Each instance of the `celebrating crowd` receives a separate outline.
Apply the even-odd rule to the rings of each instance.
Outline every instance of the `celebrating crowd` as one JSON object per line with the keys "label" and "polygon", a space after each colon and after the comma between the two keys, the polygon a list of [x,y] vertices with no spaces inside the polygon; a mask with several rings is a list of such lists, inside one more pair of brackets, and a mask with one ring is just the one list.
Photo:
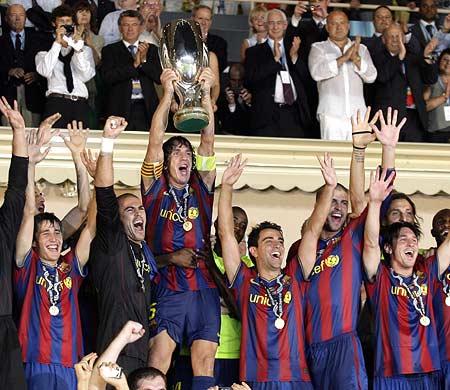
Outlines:
{"label": "celebrating crowd", "polygon": [[[123,40],[103,47],[101,71],[121,99],[122,116],[110,111],[105,121],[98,157],[86,148],[88,117],[84,117],[89,98],[76,95],[88,91],[88,74],[95,71],[95,38],[78,38],[93,31],[74,28],[74,35],[66,35],[74,16],[65,5],[52,9],[56,35],[50,49],[35,54],[36,71],[47,75],[48,87],[43,120],[22,109],[19,94],[39,85],[37,74],[29,68],[14,68],[12,78],[24,80],[13,88],[15,99],[1,98],[0,110],[12,133],[12,153],[8,185],[0,212],[0,349],[3,361],[0,367],[0,388],[21,390],[176,389],[292,390],[297,389],[450,389],[450,208],[436,211],[431,231],[437,245],[423,252],[418,245],[423,229],[415,205],[407,195],[394,191],[396,147],[399,141],[420,132],[421,112],[440,105],[437,86],[424,81],[434,74],[433,60],[438,38],[419,49],[421,41],[407,38],[386,7],[377,8],[378,22],[386,28],[364,46],[360,40],[349,41],[347,15],[337,10],[325,15],[329,39],[306,46],[301,34],[303,5],[297,5],[289,29],[285,14],[278,9],[264,12],[264,20],[254,13],[255,35],[243,44],[244,65],[230,66],[230,90],[245,71],[250,90],[241,91],[241,102],[267,116],[264,122],[258,118],[264,134],[292,135],[295,129],[307,132],[313,120],[307,105],[315,92],[306,85],[317,85],[320,129],[352,141],[349,189],[337,181],[332,156],[327,152],[318,162],[324,183],[318,190],[310,216],[301,227],[301,236],[286,252],[282,227],[270,221],[262,221],[247,232],[248,218],[244,209],[233,205],[233,186],[245,172],[246,156],[232,155],[222,176],[216,222],[212,221],[216,177],[215,136],[219,73],[223,66],[220,49],[210,52],[210,65],[200,72],[201,104],[209,119],[196,148],[183,135],[165,136],[176,101],[174,85],[179,77],[174,70],[160,68],[156,46],[140,41],[142,14],[132,9],[110,14]],[[78,203],[62,220],[49,210],[35,183],[35,167],[48,157],[54,137],[61,137],[72,155],[77,177]],[[141,170],[141,194],[114,194],[114,141],[127,129],[139,129],[148,127],[148,144]],[[405,71],[423,79],[424,95],[416,101],[413,86],[404,97],[414,108],[399,103],[393,98],[400,88],[393,85],[382,103],[376,99],[394,81],[410,80]],[[373,142],[381,143],[380,165],[372,174],[366,192],[365,173],[365,150]],[[370,51],[386,46],[388,56],[379,71]],[[6,18],[20,22],[23,6],[11,5]],[[367,91],[375,108],[365,106],[362,82],[375,82]],[[204,39],[211,24],[196,13]],[[285,35],[290,28],[299,29],[289,48]],[[8,39],[19,47],[28,45],[11,32]],[[264,23],[269,31],[263,44],[259,29]],[[444,70],[437,82],[447,91]],[[27,120],[38,120],[37,128],[27,129]],[[309,69],[302,61],[303,51],[308,51]],[[221,40],[213,38],[211,45],[221,48]],[[14,48],[15,61],[25,58]],[[319,4],[312,12],[327,12]],[[152,81],[162,84],[158,94]],[[262,100],[273,108],[262,110]],[[89,176],[93,179],[94,190],[90,191]],[[440,53],[442,64],[449,52]],[[65,125],[68,131],[52,130]],[[196,8],[211,15],[209,8]]]}
{"label": "celebrating crowd", "polygon": [[[350,18],[355,20],[355,8],[347,12],[329,9],[329,0],[321,0],[310,5],[300,1],[292,10],[291,19],[282,9],[256,6],[248,13],[251,36],[243,41],[240,52],[241,62],[229,63],[227,40],[211,32],[214,10],[198,1],[186,17],[198,22],[203,40],[209,51],[209,66],[215,74],[212,96],[217,131],[222,134],[343,140],[351,140],[351,117],[358,110],[365,112],[367,106],[383,110],[392,105],[408,119],[399,141],[420,142],[448,142],[450,135],[450,90],[448,86],[450,50],[450,17],[438,17],[435,0],[421,0],[418,14],[411,13],[408,24],[403,14],[394,15],[387,5],[381,5],[373,11],[374,36],[370,37],[350,37]],[[81,121],[91,128],[100,128],[109,115],[123,116],[128,122],[127,131],[146,130],[162,95],[160,84],[161,68],[158,51],[162,30],[160,17],[164,4],[159,0],[120,0],[114,3],[108,0],[55,1],[49,2],[9,0],[8,7],[0,7],[2,22],[0,73],[0,94],[8,99],[10,105],[16,99],[27,126],[37,126],[41,119],[58,112],[62,115],[55,126],[64,127],[74,120]],[[171,116],[178,108],[178,98],[173,98],[168,130],[175,131]]]}

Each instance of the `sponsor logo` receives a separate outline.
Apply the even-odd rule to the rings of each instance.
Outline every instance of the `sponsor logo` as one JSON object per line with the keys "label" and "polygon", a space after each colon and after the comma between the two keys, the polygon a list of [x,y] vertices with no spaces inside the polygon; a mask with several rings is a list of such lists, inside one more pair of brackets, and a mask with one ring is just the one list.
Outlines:
{"label": "sponsor logo", "polygon": [[318,274],[322,272],[327,268],[333,268],[337,266],[340,262],[340,259],[338,255],[331,255],[326,258],[327,259],[322,259],[320,263],[319,264],[314,266],[311,275],[313,276]]}
{"label": "sponsor logo", "polygon": [[[413,296],[413,298],[417,298],[420,296],[426,296],[428,293],[428,288],[427,284],[421,284],[419,290],[414,290],[414,286],[410,286],[410,289]],[[400,286],[391,286],[391,292],[390,290],[391,295],[401,296],[405,297],[409,296],[407,291],[404,287]]]}

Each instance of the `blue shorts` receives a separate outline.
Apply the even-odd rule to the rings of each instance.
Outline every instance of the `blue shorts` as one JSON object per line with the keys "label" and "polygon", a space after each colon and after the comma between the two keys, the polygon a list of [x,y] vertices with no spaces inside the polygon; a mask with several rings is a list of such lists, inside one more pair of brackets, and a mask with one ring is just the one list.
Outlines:
{"label": "blue shorts", "polygon": [[307,352],[308,365],[310,369],[311,378],[315,388],[329,390],[334,389],[339,390],[344,389],[348,390],[355,389],[367,389],[368,385],[362,349],[359,339],[354,332],[341,335],[327,341],[310,345]]}
{"label": "blue shorts", "polygon": [[446,390],[450,389],[450,362],[448,361],[446,362],[441,362],[441,387],[443,390],[447,389]]}
{"label": "blue shorts", "polygon": [[193,291],[178,292],[163,288],[157,288],[155,296],[156,304],[156,309],[155,318],[156,326],[151,327],[150,337],[154,337],[162,331],[166,330],[170,337],[180,346],[183,341],[189,348],[194,340],[204,340],[219,343],[220,321],[220,302],[218,290],[214,288],[210,289],[204,289]]}
{"label": "blue shorts", "polygon": [[[190,390],[192,387],[192,379],[193,375],[190,356],[179,356],[176,360],[175,365],[168,371],[168,388],[180,390]],[[215,359],[214,370],[214,376],[216,385],[224,387],[229,387],[234,383],[239,383],[239,359]]]}
{"label": "blue shorts", "polygon": [[430,373],[418,374],[401,375],[390,377],[375,377],[373,389],[376,390],[429,390],[440,389],[440,371],[435,371]]}
{"label": "blue shorts", "polygon": [[295,381],[287,382],[273,381],[271,382],[246,382],[252,390],[313,390],[312,382]]}
{"label": "blue shorts", "polygon": [[62,390],[60,389],[69,390],[77,390],[77,381],[75,371],[75,369],[56,364],[44,364],[32,362],[28,363],[24,363],[25,374],[28,387],[28,390]]}

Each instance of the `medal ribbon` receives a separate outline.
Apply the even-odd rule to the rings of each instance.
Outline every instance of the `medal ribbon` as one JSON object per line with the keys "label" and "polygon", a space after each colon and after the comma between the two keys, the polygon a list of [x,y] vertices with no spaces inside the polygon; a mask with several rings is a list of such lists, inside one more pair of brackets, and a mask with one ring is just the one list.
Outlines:
{"label": "medal ribbon", "polygon": [[182,205],[180,200],[179,200],[173,187],[170,187],[169,192],[174,199],[176,204],[177,209],[177,213],[182,217],[183,222],[187,221],[188,202],[189,194],[189,184],[187,184],[185,188],[185,191],[183,195],[183,205]]}
{"label": "medal ribbon", "polygon": [[281,274],[277,277],[276,281],[278,285],[278,287],[274,293],[278,296],[276,302],[275,299],[270,288],[266,285],[264,281],[259,282],[260,285],[263,286],[267,293],[269,299],[271,303],[272,309],[273,312],[278,319],[281,319],[283,314],[282,297],[283,286],[281,282],[282,274]]}
{"label": "medal ribbon", "polygon": [[415,288],[417,288],[418,293],[418,297],[415,297],[407,284],[406,284],[401,276],[395,273],[391,267],[391,274],[394,278],[398,280],[401,286],[407,291],[408,295],[413,301],[414,309],[419,313],[421,317],[427,317],[424,304],[422,295],[421,288],[418,283],[418,275],[415,273],[413,273],[413,284]]}
{"label": "medal ribbon", "polygon": [[46,286],[47,286],[46,290],[49,297],[50,305],[51,306],[57,306],[57,305],[60,295],[58,288],[59,280],[59,276],[57,267],[55,267],[55,271],[54,282],[52,281],[53,277],[50,277],[50,273],[47,269],[42,263],[42,269],[44,273],[43,275],[46,282]]}
{"label": "medal ribbon", "polygon": [[141,258],[139,259],[136,258],[134,251],[130,243],[130,247],[134,262],[134,265],[139,281],[141,285],[141,289],[144,293],[145,291],[144,276],[143,278],[144,273],[146,260],[142,253],[141,254]]}

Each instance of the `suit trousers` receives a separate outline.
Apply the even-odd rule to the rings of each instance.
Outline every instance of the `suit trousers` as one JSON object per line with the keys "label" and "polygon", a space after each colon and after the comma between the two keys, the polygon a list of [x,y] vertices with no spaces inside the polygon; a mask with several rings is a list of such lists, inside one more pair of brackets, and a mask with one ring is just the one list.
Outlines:
{"label": "suit trousers", "polygon": [[54,124],[54,128],[65,128],[70,123],[74,120],[83,122],[83,126],[86,127],[88,126],[89,114],[90,109],[86,99],[76,101],[60,97],[48,97],[46,103],[45,109],[43,117],[44,119],[56,113],[61,113],[61,118]]}
{"label": "suit trousers", "polygon": [[425,132],[416,109],[407,109],[407,120],[400,133],[399,140],[403,142],[425,142]]}
{"label": "suit trousers", "polygon": [[131,109],[129,118],[127,119],[128,125],[126,129],[128,131],[148,131],[150,124],[152,118],[148,115],[144,100],[145,99],[135,99],[137,100],[132,100],[131,105]]}
{"label": "suit trousers", "polygon": [[292,105],[280,104],[276,104],[271,120],[267,124],[267,125],[261,128],[255,129],[254,135],[264,137],[274,137],[297,138],[305,138],[305,132],[300,123],[300,118],[296,102]]}

